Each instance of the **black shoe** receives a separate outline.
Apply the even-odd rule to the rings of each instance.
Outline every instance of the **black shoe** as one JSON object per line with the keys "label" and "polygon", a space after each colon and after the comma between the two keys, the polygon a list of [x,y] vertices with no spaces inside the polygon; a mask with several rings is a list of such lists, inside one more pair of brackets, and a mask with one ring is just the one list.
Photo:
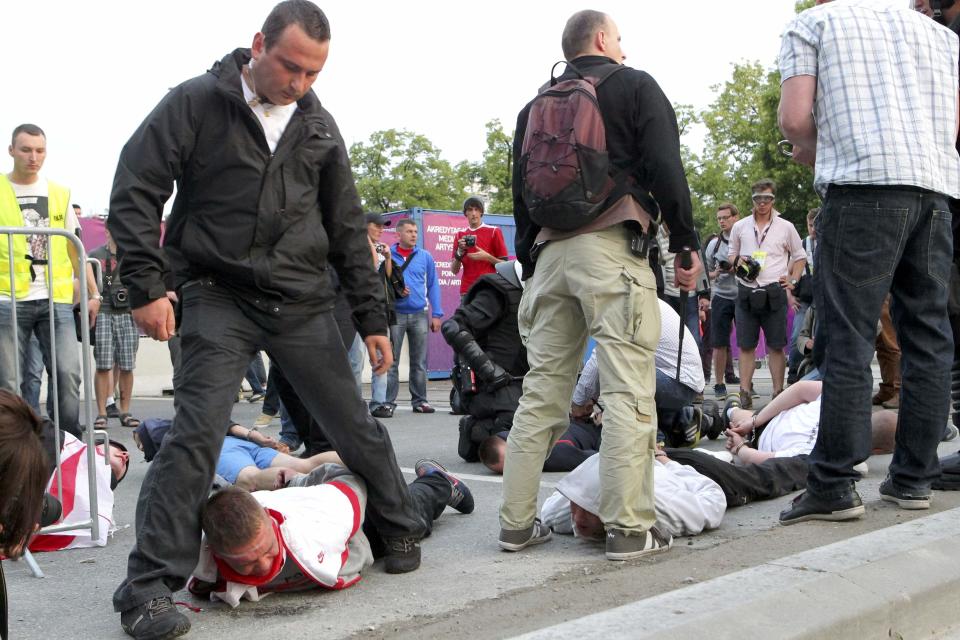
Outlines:
{"label": "black shoe", "polygon": [[740,379],[738,376],[734,375],[729,375],[725,377],[725,382],[728,384],[734,385],[739,385],[740,383]]}
{"label": "black shoe", "polygon": [[909,510],[921,510],[930,508],[931,492],[927,490],[904,489],[896,485],[889,474],[880,486],[879,491],[882,500],[895,503],[901,508]]}
{"label": "black shoe", "polygon": [[371,411],[371,415],[376,418],[393,418],[394,409],[389,405],[380,405]]}
{"label": "black shoe", "polygon": [[470,490],[461,480],[452,474],[437,461],[429,459],[421,459],[415,465],[416,476],[421,477],[430,474],[435,474],[443,477],[451,484],[451,495],[446,504],[464,514],[472,513],[475,506],[474,499]]}
{"label": "black shoe", "polygon": [[420,567],[421,553],[419,539],[411,537],[404,537],[400,538],[384,538],[385,550],[385,571],[391,574],[410,573]]}
{"label": "black shoe", "polygon": [[702,430],[703,435],[705,435],[711,440],[716,440],[726,429],[726,419],[722,416],[721,411],[717,403],[709,400],[705,400],[703,405],[704,423]]}
{"label": "black shoe", "polygon": [[725,384],[719,383],[714,385],[714,392],[717,398],[722,398],[726,397],[727,393],[727,388]]}
{"label": "black shoe", "polygon": [[811,520],[840,521],[855,519],[862,517],[865,512],[860,496],[855,490],[852,489],[835,499],[822,499],[806,491],[792,501],[791,506],[780,513],[779,520],[783,526]]}
{"label": "black shoe", "polygon": [[108,418],[112,418],[117,419],[121,416],[118,408],[115,402],[106,405],[106,414]]}
{"label": "black shoe", "polygon": [[179,637],[187,633],[191,626],[189,619],[183,614],[178,611],[170,596],[163,596],[127,610],[121,613],[121,626],[127,634],[139,640],[162,640]]}

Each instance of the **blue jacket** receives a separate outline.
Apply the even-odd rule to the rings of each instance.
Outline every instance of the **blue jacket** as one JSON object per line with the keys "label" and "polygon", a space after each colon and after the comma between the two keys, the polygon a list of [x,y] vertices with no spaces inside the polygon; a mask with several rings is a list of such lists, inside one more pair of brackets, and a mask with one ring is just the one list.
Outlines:
{"label": "blue jacket", "polygon": [[[443,316],[440,290],[433,257],[427,250],[417,247],[411,257],[410,263],[403,272],[404,282],[409,291],[409,295],[404,298],[397,298],[395,302],[395,309],[397,313],[413,314],[425,311],[427,307],[428,297],[432,316],[439,318]],[[405,260],[397,251],[398,243],[394,243],[391,251],[394,263],[394,268],[401,266]]]}

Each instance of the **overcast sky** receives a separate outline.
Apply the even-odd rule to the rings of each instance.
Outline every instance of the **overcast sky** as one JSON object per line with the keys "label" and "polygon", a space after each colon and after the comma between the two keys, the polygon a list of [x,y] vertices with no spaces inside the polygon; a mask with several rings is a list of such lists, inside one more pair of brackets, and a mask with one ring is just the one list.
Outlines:
{"label": "overcast sky", "polygon": [[[517,112],[547,78],[552,63],[562,58],[559,43],[564,22],[576,9],[593,8],[610,13],[620,28],[628,65],[651,72],[672,102],[705,107],[713,100],[711,86],[728,80],[733,63],[753,59],[772,66],[779,49],[779,34],[793,14],[794,0],[615,0],[593,5],[565,0],[530,2],[492,0],[469,2],[332,0],[320,3],[332,23],[331,55],[313,89],[336,119],[347,142],[365,141],[374,130],[402,127],[428,136],[449,161],[479,160],[485,147],[484,122],[499,117],[511,132]],[[274,2],[171,0],[161,2],[30,0],[4,3],[0,39],[6,46],[3,74],[4,94],[0,106],[0,130],[6,141],[15,125],[31,121],[45,129],[49,143],[45,175],[73,188],[73,200],[90,212],[106,209],[118,153],[132,132],[168,88],[203,72],[234,47],[248,47]],[[13,163],[7,156],[2,169],[8,173]]]}

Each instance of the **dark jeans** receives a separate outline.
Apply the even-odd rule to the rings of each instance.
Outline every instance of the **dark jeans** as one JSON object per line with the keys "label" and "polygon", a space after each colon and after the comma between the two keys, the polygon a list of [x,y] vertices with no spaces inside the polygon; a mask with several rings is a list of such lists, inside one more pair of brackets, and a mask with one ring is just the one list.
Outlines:
{"label": "dark jeans", "polygon": [[114,594],[114,607],[119,612],[182,588],[197,562],[201,537],[199,514],[209,489],[239,383],[255,351],[265,349],[280,366],[309,411],[327,425],[326,433],[347,467],[367,482],[369,518],[388,537],[421,537],[425,528],[399,470],[387,431],[369,415],[354,382],[345,350],[331,312],[292,318],[280,333],[268,332],[241,311],[231,294],[207,280],[188,282],[181,290],[182,319],[180,329],[182,350],[181,381],[174,397],[176,414],[163,446],[149,468],[142,486],[136,514],[136,544],[129,557],[127,577]]}
{"label": "dark jeans", "polygon": [[666,451],[668,458],[681,464],[691,466],[699,473],[715,481],[724,491],[728,507],[740,506],[755,501],[775,498],[805,487],[808,470],[808,456],[797,456],[768,459],[759,464],[737,465],[724,462],[706,453],[688,449],[667,449]]}
{"label": "dark jeans", "polygon": [[282,412],[282,407],[278,392],[274,383],[273,363],[270,359],[270,366],[267,374],[266,391],[262,407],[262,413],[267,415],[274,416]]}
{"label": "dark jeans", "polygon": [[872,379],[870,368],[881,307],[888,290],[892,295],[891,310],[902,353],[902,387],[896,444],[889,472],[896,484],[906,489],[927,490],[938,473],[937,447],[947,420],[953,341],[947,314],[947,292],[952,254],[951,217],[945,196],[911,188],[829,187],[818,221],[819,250],[815,258],[815,302],[820,331],[835,348],[825,350],[822,406],[818,439],[810,457],[809,491],[825,498],[834,498],[851,489],[859,474],[851,468],[871,454],[871,405]]}
{"label": "dark jeans", "polygon": [[251,388],[252,394],[264,394],[266,390],[264,385],[267,383],[267,375],[260,352],[257,352],[251,361],[244,376]]}

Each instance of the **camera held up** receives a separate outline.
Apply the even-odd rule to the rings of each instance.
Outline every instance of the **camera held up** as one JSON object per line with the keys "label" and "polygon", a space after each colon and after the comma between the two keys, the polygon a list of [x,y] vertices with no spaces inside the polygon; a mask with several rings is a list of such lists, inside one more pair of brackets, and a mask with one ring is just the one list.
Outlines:
{"label": "camera held up", "polygon": [[754,282],[757,278],[761,270],[761,266],[759,262],[752,257],[741,257],[738,262],[736,268],[736,275],[745,282]]}

